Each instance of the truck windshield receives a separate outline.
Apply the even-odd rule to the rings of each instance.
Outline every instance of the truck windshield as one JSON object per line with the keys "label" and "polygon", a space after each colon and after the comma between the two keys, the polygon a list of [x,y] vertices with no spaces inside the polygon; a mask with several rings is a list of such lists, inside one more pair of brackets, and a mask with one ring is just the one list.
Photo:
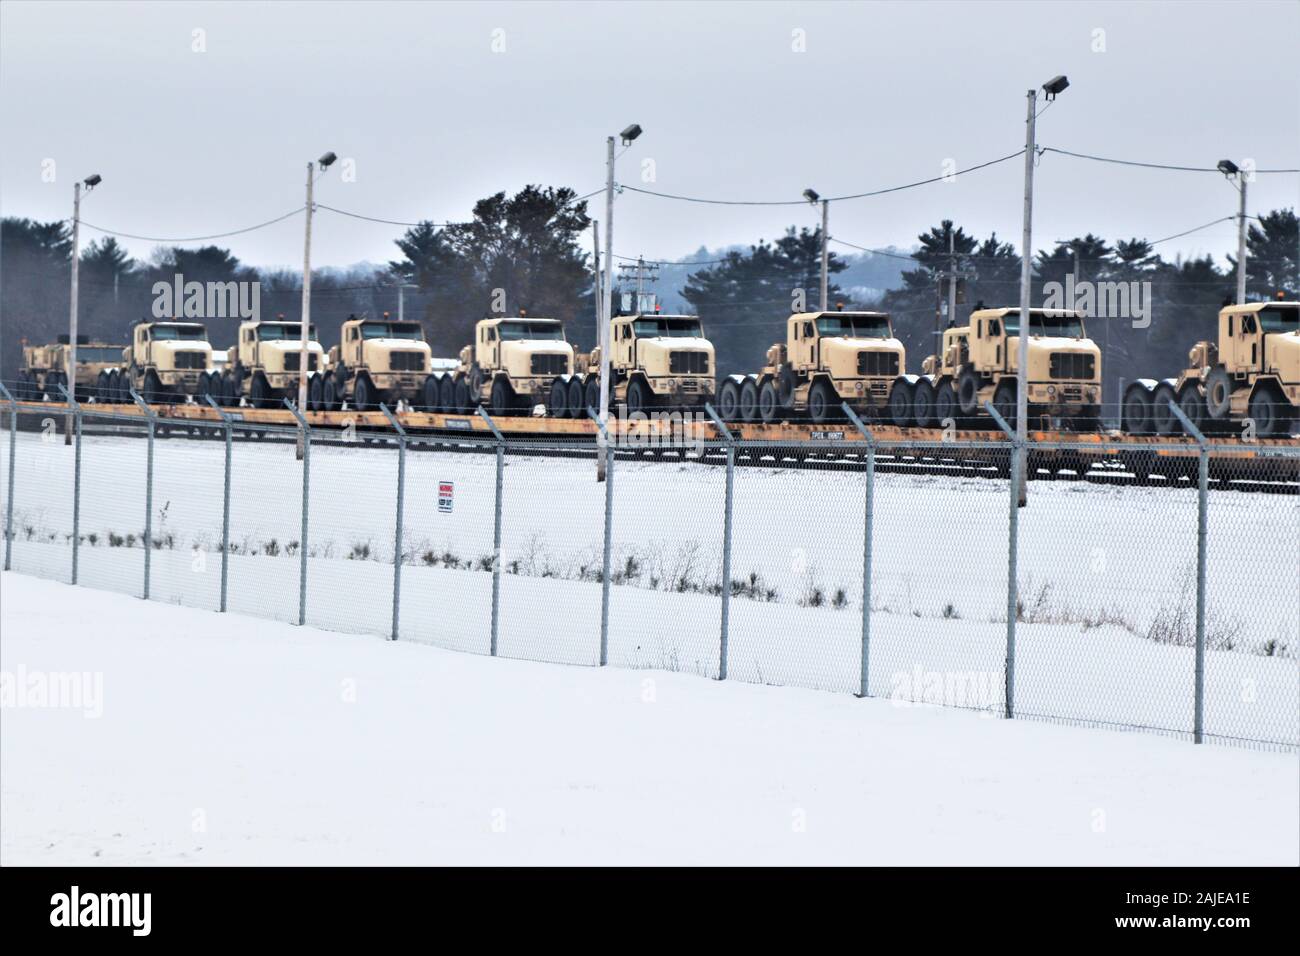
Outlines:
{"label": "truck windshield", "polygon": [[123,347],[98,347],[78,346],[77,353],[77,363],[94,363],[121,362],[123,358]]}
{"label": "truck windshield", "polygon": [[559,322],[533,322],[513,321],[500,323],[498,327],[500,339],[504,341],[523,340],[564,340],[563,328]]}
{"label": "truck windshield", "polygon": [[1259,322],[1261,329],[1264,333],[1295,332],[1300,329],[1300,308],[1293,307],[1289,308],[1274,306],[1259,310]]}
{"label": "truck windshield", "polygon": [[201,325],[153,325],[151,332],[152,337],[155,341],[170,340],[189,340],[202,341],[207,339],[206,329]]}
{"label": "truck windshield", "polygon": [[[262,323],[257,326],[258,336],[261,341],[301,340],[301,323]],[[317,330],[313,323],[309,329],[310,340],[317,340]]]}
{"label": "truck windshield", "polygon": [[361,336],[365,339],[387,338],[420,341],[424,340],[422,328],[419,323],[398,322],[366,322],[361,325]]}
{"label": "truck windshield", "polygon": [[822,336],[838,336],[858,338],[890,338],[890,327],[888,318],[884,316],[873,316],[840,314],[831,316],[823,316],[817,319],[817,331]]}
{"label": "truck windshield", "polygon": [[633,329],[636,336],[641,337],[702,337],[702,329],[700,321],[694,318],[661,318],[657,317],[637,319],[633,321]]}
{"label": "truck windshield", "polygon": [[[1031,311],[1031,336],[1060,337],[1071,337],[1080,338],[1084,336],[1084,330],[1082,318],[1076,315],[1049,316]],[[1002,320],[1005,334],[1009,336],[1019,336],[1019,313],[1015,311],[1006,313]]]}

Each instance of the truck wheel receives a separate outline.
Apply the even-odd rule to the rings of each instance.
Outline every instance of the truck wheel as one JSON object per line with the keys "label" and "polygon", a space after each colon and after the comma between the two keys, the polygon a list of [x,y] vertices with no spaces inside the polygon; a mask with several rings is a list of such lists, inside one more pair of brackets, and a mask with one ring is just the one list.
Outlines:
{"label": "truck wheel", "polygon": [[600,387],[599,376],[594,375],[588,377],[584,385],[584,399],[585,407],[599,411],[600,397]]}
{"label": "truck wheel", "polygon": [[205,372],[200,374],[196,387],[196,401],[201,404],[206,405],[205,397],[212,392],[210,379],[208,373]]}
{"label": "truck wheel", "polygon": [[788,365],[782,365],[779,374],[779,388],[778,395],[781,407],[787,409],[794,408],[795,390],[797,386],[797,378],[792,368]]}
{"label": "truck wheel", "polygon": [[456,411],[455,381],[450,374],[443,373],[439,381],[439,411],[444,413]]}
{"label": "truck wheel", "polygon": [[335,411],[339,410],[341,403],[338,396],[336,383],[333,376],[327,376],[322,385],[322,406],[325,411]]}
{"label": "truck wheel", "polygon": [[498,378],[493,381],[490,391],[491,410],[494,415],[501,416],[509,415],[514,409],[516,404],[514,391],[507,380],[503,378]]}
{"label": "truck wheel", "polygon": [[160,401],[162,393],[161,384],[156,372],[151,369],[145,373],[140,394],[145,403],[151,405],[156,404]]}
{"label": "truck wheel", "polygon": [[734,421],[738,413],[739,403],[739,387],[733,379],[729,379],[723,383],[718,395],[718,411],[724,421]]}
{"label": "truck wheel", "polygon": [[1290,417],[1283,402],[1271,388],[1266,385],[1257,388],[1250,398],[1248,406],[1248,415],[1255,425],[1256,435],[1261,436],[1269,436],[1282,433]]}
{"label": "truck wheel", "polygon": [[1153,393],[1140,383],[1132,383],[1125,391],[1122,408],[1122,431],[1129,434],[1140,435],[1150,434],[1153,430]]}
{"label": "truck wheel", "polygon": [[96,403],[108,403],[110,399],[108,384],[108,372],[102,369],[97,375],[94,393]]}
{"label": "truck wheel", "polygon": [[629,413],[643,413],[649,408],[653,401],[648,387],[643,380],[636,378],[629,383],[626,394],[626,406]]}
{"label": "truck wheel", "polygon": [[1010,427],[1016,427],[1017,397],[1016,379],[1011,378],[1004,378],[996,388],[993,399],[994,407]]}
{"label": "truck wheel", "polygon": [[424,380],[421,396],[421,410],[430,412],[435,410],[439,404],[440,388],[440,379],[436,376],[430,375]]}
{"label": "truck wheel", "polygon": [[1231,377],[1222,365],[1212,368],[1205,380],[1205,398],[1206,410],[1211,418],[1218,420],[1228,416],[1230,409],[1230,400],[1233,390],[1233,385]]}
{"label": "truck wheel", "polygon": [[934,426],[934,414],[935,394],[933,386],[928,379],[921,378],[914,387],[912,397],[912,411],[915,424],[917,428],[930,428]]}
{"label": "truck wheel", "polygon": [[895,381],[890,392],[887,406],[891,422],[894,426],[902,428],[909,427],[913,422],[914,418],[913,405],[913,387],[907,382],[901,379]]}
{"label": "truck wheel", "polygon": [[582,419],[587,417],[585,402],[585,387],[581,377],[575,376],[568,384],[567,405],[571,416],[576,419]]}
{"label": "truck wheel", "polygon": [[371,410],[373,399],[373,388],[371,382],[365,374],[358,374],[354,382],[353,405],[356,410],[362,412]]}
{"label": "truck wheel", "polygon": [[763,423],[768,424],[778,421],[782,405],[780,395],[780,390],[775,382],[768,379],[759,390],[758,405],[758,413]]}
{"label": "truck wheel", "polygon": [[308,408],[312,411],[319,411],[323,410],[324,393],[324,377],[319,372],[311,375],[308,385]]}
{"label": "truck wheel", "polygon": [[834,418],[838,405],[838,401],[835,391],[825,379],[820,379],[812,385],[809,394],[809,415],[814,422],[819,424],[827,422]]}
{"label": "truck wheel", "polygon": [[1165,436],[1176,434],[1179,429],[1179,423],[1170,406],[1178,398],[1171,383],[1166,382],[1160,384],[1155,391],[1152,402],[1151,419],[1156,432],[1160,435]]}
{"label": "truck wheel", "polygon": [[267,384],[265,378],[259,373],[254,373],[250,386],[250,391],[249,395],[251,405],[255,408],[265,408],[269,406]]}
{"label": "truck wheel", "polygon": [[1204,398],[1194,384],[1187,384],[1178,398],[1179,407],[1190,421],[1198,430],[1203,428],[1208,414]]}
{"label": "truck wheel", "polygon": [[753,422],[757,420],[759,415],[759,388],[755,379],[751,376],[746,378],[740,388],[739,401],[739,411],[740,419],[745,422]]}
{"label": "truck wheel", "polygon": [[454,411],[464,414],[470,412],[471,401],[469,387],[468,383],[464,375],[459,375],[454,382]]}
{"label": "truck wheel", "polygon": [[558,378],[552,383],[547,402],[547,413],[549,417],[560,419],[568,417],[569,413],[568,404],[568,395],[569,391],[568,384],[562,378]]}
{"label": "truck wheel", "polygon": [[975,415],[979,410],[978,401],[980,386],[980,379],[977,373],[971,368],[967,367],[959,374],[956,390],[957,403],[963,415]]}

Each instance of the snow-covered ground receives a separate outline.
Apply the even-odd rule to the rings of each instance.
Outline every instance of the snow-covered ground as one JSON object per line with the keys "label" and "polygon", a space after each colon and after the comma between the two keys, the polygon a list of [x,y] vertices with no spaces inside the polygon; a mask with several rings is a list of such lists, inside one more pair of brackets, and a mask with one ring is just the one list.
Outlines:
{"label": "snow-covered ground", "polygon": [[[1016,708],[1022,714],[1188,733],[1192,720],[1196,499],[1193,491],[1035,482],[1021,520],[1020,579],[1026,618],[1017,628]],[[877,478],[872,567],[871,692],[995,710],[1003,703],[1008,485],[987,479],[881,473]],[[739,680],[848,692],[858,690],[861,640],[863,483],[861,472],[745,467],[736,476],[732,577],[744,588],[731,602],[729,676]],[[1300,739],[1300,690],[1295,655],[1300,626],[1300,498],[1214,490],[1210,502],[1206,731],[1216,739],[1238,738],[1294,746]],[[682,462],[621,461],[616,465],[609,661],[615,665],[717,675],[719,650],[723,469]],[[504,656],[590,665],[598,656],[604,495],[590,460],[510,455],[505,467],[499,652]],[[401,638],[484,654],[490,641],[494,456],[412,451],[407,458],[400,624]],[[312,450],[306,618],[324,629],[383,635],[391,630],[396,453],[359,444]],[[298,610],[301,469],[290,444],[239,442],[233,452],[229,609],[296,623]],[[151,598],[211,609],[219,606],[223,444],[217,441],[166,439],[156,444]],[[80,583],[139,595],[143,583],[144,441],[88,435],[83,448]],[[16,458],[14,569],[60,580],[70,577],[72,449],[24,431]],[[440,482],[455,485],[451,513],[435,506]],[[9,447],[0,440],[0,476]]]}
{"label": "snow-covered ground", "polygon": [[[0,862],[7,864],[672,864],[1280,864],[1300,863],[1295,755],[1194,745],[1157,736],[996,719],[973,712],[695,677],[665,671],[566,667],[492,658],[185,608],[8,573],[0,575],[0,669],[8,686],[0,729]],[[61,708],[31,706],[41,682],[84,694]],[[85,673],[88,681],[59,684],[56,676]]]}

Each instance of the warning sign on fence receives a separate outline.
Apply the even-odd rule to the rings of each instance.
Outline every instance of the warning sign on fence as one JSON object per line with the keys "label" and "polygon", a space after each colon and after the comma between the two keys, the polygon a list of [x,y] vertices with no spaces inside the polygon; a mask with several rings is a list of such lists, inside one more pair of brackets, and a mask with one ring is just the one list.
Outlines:
{"label": "warning sign on fence", "polygon": [[438,508],[439,512],[449,513],[453,511],[454,489],[454,482],[440,481],[438,488]]}

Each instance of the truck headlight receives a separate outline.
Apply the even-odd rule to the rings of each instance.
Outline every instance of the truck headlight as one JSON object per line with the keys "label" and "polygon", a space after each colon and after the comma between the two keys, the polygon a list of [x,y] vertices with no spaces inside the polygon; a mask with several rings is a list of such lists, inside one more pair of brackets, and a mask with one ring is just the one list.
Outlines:
{"label": "truck headlight", "polygon": [[1087,398],[1090,403],[1096,402],[1097,398],[1097,393],[1096,389],[1089,388],[1087,392]]}
{"label": "truck headlight", "polygon": [[1050,397],[1054,397],[1056,394],[1056,389],[1054,385],[1050,384],[1047,387],[1047,395]]}

